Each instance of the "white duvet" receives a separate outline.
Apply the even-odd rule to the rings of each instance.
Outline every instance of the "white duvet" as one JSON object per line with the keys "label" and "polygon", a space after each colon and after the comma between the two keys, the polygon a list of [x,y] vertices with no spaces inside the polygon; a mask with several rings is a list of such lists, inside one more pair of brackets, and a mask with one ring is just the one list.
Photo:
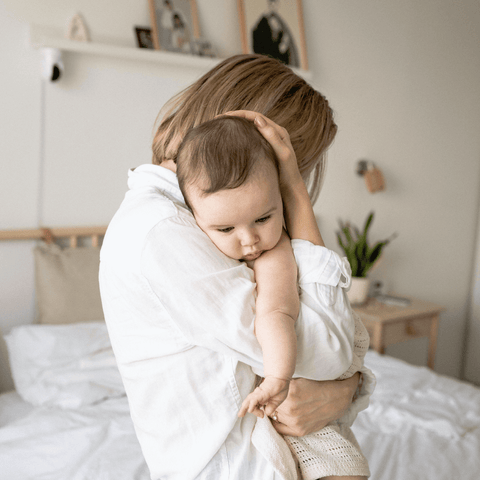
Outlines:
{"label": "white duvet", "polygon": [[[373,480],[432,480],[460,478],[464,480],[479,480],[480,473],[480,390],[468,384],[437,375],[426,368],[415,367],[387,356],[381,356],[371,351],[367,354],[366,363],[377,376],[377,387],[368,410],[359,414],[353,428],[362,449],[369,460]],[[0,479],[12,480],[147,480],[149,476],[134,431],[125,397],[108,398],[95,404],[68,410],[57,406],[33,406],[21,399],[16,392],[0,395]]]}

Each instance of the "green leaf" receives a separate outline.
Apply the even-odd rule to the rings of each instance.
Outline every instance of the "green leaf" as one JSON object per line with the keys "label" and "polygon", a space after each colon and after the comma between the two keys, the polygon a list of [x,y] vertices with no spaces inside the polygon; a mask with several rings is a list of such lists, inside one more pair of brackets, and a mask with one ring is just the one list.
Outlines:
{"label": "green leaf", "polygon": [[368,217],[365,224],[364,228],[364,232],[363,235],[366,241],[367,237],[368,231],[373,221],[374,216],[374,212],[371,212]]}
{"label": "green leaf", "polygon": [[357,275],[358,277],[358,261],[356,257],[354,256],[347,257],[347,258],[350,264],[352,272],[352,276],[356,277]]}
{"label": "green leaf", "polygon": [[342,229],[345,236],[349,245],[350,245],[353,243],[354,243],[352,236],[350,232],[350,229],[348,225],[347,225],[342,228],[344,229]]}
{"label": "green leaf", "polygon": [[383,247],[389,243],[385,241],[383,242],[378,242],[371,250],[368,255],[368,261],[373,264],[373,263],[377,261],[381,254]]}
{"label": "green leaf", "polygon": [[344,243],[343,242],[341,235],[339,232],[336,232],[337,239],[340,246],[345,253],[346,254],[347,249]]}

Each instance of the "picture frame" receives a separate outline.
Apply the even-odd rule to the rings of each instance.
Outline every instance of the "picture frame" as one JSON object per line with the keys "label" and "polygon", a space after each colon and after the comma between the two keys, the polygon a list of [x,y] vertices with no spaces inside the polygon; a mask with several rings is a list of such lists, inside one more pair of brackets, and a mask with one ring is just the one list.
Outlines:
{"label": "picture frame", "polygon": [[308,64],[304,26],[302,0],[237,0],[242,48],[242,53],[259,53],[275,58],[291,67],[308,70]]}
{"label": "picture frame", "polygon": [[153,45],[155,49],[174,52],[193,54],[195,49],[195,40],[200,38],[200,32],[196,2],[195,0],[149,0],[149,5]]}
{"label": "picture frame", "polygon": [[135,27],[137,46],[139,48],[155,49],[154,48],[154,46],[152,37],[151,32],[151,28],[143,27]]}

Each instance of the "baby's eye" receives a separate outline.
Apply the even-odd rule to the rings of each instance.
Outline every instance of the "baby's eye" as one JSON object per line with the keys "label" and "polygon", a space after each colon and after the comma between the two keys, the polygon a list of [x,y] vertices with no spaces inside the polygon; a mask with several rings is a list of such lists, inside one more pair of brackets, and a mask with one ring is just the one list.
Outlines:
{"label": "baby's eye", "polygon": [[266,216],[256,220],[256,223],[264,223],[271,218],[271,215],[267,215],[269,216]]}
{"label": "baby's eye", "polygon": [[223,228],[217,229],[218,231],[223,233],[227,233],[233,230],[233,227],[225,227],[227,228]]}

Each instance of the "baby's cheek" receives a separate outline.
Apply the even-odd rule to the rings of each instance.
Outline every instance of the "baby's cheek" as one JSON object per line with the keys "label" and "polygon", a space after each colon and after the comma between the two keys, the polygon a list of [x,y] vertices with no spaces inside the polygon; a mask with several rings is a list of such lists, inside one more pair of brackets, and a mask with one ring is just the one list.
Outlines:
{"label": "baby's cheek", "polygon": [[275,240],[274,246],[277,245],[281,238],[283,231],[283,226],[282,224],[278,224],[276,228],[274,238],[274,242]]}

